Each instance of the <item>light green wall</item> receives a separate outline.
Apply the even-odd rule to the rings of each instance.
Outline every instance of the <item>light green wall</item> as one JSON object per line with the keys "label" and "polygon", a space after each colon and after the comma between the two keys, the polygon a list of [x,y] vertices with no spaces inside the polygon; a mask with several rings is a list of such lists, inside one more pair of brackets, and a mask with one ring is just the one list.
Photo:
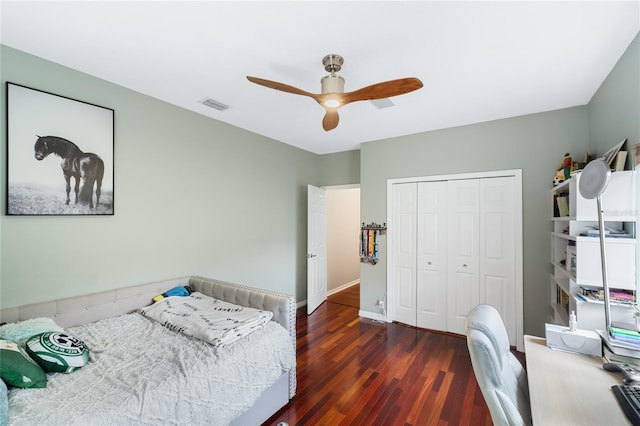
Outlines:
{"label": "light green wall", "polygon": [[[5,46],[0,46],[2,93],[2,158],[0,162],[0,184],[3,192],[0,221],[0,305],[8,307],[186,275],[199,274],[293,294],[300,300],[306,299],[306,184],[322,185],[319,156],[191,112]],[[115,215],[98,217],[26,217],[5,215],[6,153],[5,80],[114,109],[115,113]],[[340,155],[335,157],[334,173],[341,176],[350,174],[351,170],[341,171]]]}
{"label": "light green wall", "polygon": [[625,149],[629,151],[626,168],[632,169],[633,160],[631,151],[634,145],[640,141],[640,35],[639,33],[593,97],[589,104],[590,146],[595,155],[600,156],[621,140],[628,139]]}
{"label": "light green wall", "polygon": [[[365,222],[375,221],[381,223],[386,221],[387,180],[393,178],[425,176],[499,170],[522,169],[523,188],[524,322],[525,333],[543,335],[545,322],[551,319],[549,276],[550,191],[555,170],[561,162],[565,152],[584,152],[588,144],[588,115],[586,106],[524,116],[367,143],[361,146],[361,219]],[[374,302],[384,295],[386,289],[387,243],[385,235],[380,245],[380,262],[375,265],[365,264],[361,265],[361,310],[374,314],[379,312]]]}
{"label": "light green wall", "polygon": [[320,156],[320,168],[321,178],[323,186],[353,184],[358,184],[360,181],[360,150],[353,150],[339,153],[328,154]]}

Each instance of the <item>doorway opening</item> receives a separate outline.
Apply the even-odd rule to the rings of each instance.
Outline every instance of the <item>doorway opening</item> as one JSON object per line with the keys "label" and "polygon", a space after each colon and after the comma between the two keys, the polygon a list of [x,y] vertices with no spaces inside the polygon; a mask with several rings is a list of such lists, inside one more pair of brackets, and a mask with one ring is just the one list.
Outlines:
{"label": "doorway opening", "polygon": [[327,301],[334,303],[338,303],[359,308],[360,304],[360,203],[360,185],[341,185],[325,187],[327,204]]}

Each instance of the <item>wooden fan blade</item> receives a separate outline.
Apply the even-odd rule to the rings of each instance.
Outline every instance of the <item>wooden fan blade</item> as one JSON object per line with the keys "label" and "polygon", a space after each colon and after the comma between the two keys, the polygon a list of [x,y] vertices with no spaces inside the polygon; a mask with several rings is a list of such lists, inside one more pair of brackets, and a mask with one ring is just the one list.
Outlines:
{"label": "wooden fan blade", "polygon": [[273,89],[278,90],[289,93],[307,96],[309,96],[315,99],[316,95],[305,91],[296,87],[277,82],[259,78],[248,76],[247,77],[248,80],[256,84],[261,85]]}
{"label": "wooden fan blade", "polygon": [[411,77],[378,83],[350,92],[343,94],[343,105],[356,101],[382,99],[408,93],[414,91],[423,87],[423,83],[419,79]]}
{"label": "wooden fan blade", "polygon": [[326,112],[322,122],[323,127],[325,131],[329,131],[337,127],[339,120],[339,116],[336,108],[325,108]]}

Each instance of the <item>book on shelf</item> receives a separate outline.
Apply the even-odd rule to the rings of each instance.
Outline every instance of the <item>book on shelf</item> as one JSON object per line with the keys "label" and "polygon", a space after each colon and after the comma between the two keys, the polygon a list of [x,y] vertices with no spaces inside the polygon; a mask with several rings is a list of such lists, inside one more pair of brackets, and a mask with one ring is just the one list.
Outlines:
{"label": "book on shelf", "polygon": [[[596,228],[597,229],[588,229],[581,235],[588,236],[599,236],[600,234],[600,230]],[[611,231],[606,229],[605,228],[604,234],[607,235],[611,234]]]}
{"label": "book on shelf", "polygon": [[613,170],[618,171],[622,171],[625,169],[625,165],[627,156],[627,151],[619,151],[616,155],[612,165]]}
{"label": "book on shelf", "polygon": [[577,262],[576,256],[577,254],[576,245],[572,245],[568,244],[566,248],[566,262],[565,266],[568,271],[570,271],[576,268]]}
{"label": "book on shelf", "polygon": [[[630,290],[610,290],[609,294],[611,303],[618,304],[631,304],[635,303],[635,293]],[[602,288],[589,288],[580,286],[577,294],[583,300],[587,301],[604,302],[604,292]]]}
{"label": "book on shelf", "polygon": [[561,217],[565,217],[569,216],[569,212],[568,197],[565,195],[558,195],[557,198],[557,204],[560,218]]}
{"label": "book on shelf", "polygon": [[[633,234],[628,233],[623,230],[613,229],[605,229],[604,234],[606,238],[633,238]],[[599,229],[588,229],[580,234],[580,236],[593,237],[599,237],[600,233]]]}

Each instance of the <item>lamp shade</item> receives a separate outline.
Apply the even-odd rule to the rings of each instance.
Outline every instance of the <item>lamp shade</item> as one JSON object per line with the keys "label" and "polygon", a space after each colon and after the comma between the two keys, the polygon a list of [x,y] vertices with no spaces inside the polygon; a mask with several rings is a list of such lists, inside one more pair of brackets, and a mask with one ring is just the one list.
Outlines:
{"label": "lamp shade", "polygon": [[607,186],[611,173],[610,167],[601,159],[596,159],[587,164],[581,174],[579,184],[579,191],[583,198],[590,199],[594,199],[603,193]]}

